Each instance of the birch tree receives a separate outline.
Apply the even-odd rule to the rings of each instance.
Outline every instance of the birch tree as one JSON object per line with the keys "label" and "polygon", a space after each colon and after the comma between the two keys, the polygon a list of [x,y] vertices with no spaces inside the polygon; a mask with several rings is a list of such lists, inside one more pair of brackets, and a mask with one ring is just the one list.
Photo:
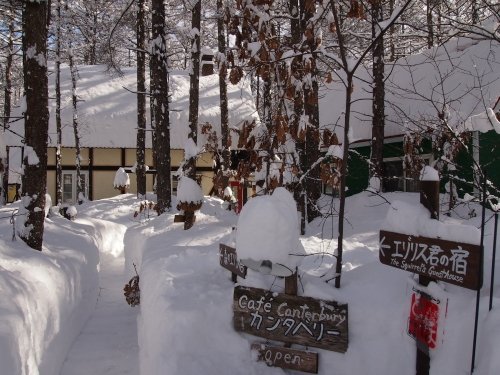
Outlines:
{"label": "birch tree", "polygon": [[62,204],[63,196],[62,169],[62,157],[61,153],[62,143],[62,132],[61,109],[61,77],[62,31],[62,0],[57,0],[56,5],[55,40],[56,38],[55,63],[55,84],[56,100],[55,117],[57,138],[56,153],[56,200],[55,202],[58,206]]}

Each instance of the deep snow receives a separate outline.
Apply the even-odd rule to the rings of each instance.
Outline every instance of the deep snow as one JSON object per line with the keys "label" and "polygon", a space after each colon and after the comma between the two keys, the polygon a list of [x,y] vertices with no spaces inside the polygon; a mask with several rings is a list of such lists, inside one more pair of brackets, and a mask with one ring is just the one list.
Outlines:
{"label": "deep snow", "polygon": [[[219,242],[235,246],[238,216],[226,209],[223,200],[205,197],[193,228],[184,232],[182,223],[173,223],[174,210],[159,217],[154,214],[133,216],[139,204],[133,195],[123,195],[110,199],[85,203],[79,206],[77,220],[73,222],[57,217],[47,219],[46,249],[41,254],[27,249],[21,241],[11,242],[12,231],[8,220],[0,220],[0,288],[4,297],[0,301],[0,374],[38,374],[56,374],[73,340],[86,320],[84,312],[96,308],[67,356],[61,374],[176,374],[270,374],[293,373],[255,362],[250,349],[251,343],[265,340],[235,331],[232,325],[233,284],[229,272],[219,265],[218,252]],[[319,374],[388,374],[401,375],[414,373],[415,343],[406,333],[412,287],[416,285],[410,273],[383,265],[378,260],[378,232],[389,210],[397,209],[401,204],[390,205],[378,196],[363,192],[348,199],[343,273],[339,290],[324,281],[332,277],[335,261],[332,255],[336,239],[336,216],[314,220],[300,240],[307,253],[299,267],[299,294],[349,304],[349,348],[345,354],[314,348],[309,349],[319,353]],[[430,285],[427,291],[448,303],[447,316],[441,318],[437,349],[432,351],[431,374],[452,375],[469,373],[474,319],[475,292],[444,283]],[[488,313],[488,306],[493,220],[489,220],[486,228],[484,285],[482,291],[476,374],[489,375],[500,373],[500,359],[496,353],[500,340],[500,277],[496,277],[494,309]],[[246,280],[239,279],[240,284],[283,292],[283,279],[249,270]],[[134,275],[132,262],[140,272],[141,306],[133,308],[126,304],[122,292],[123,284]],[[441,222],[479,226],[479,217],[465,220],[471,208],[480,213],[479,207],[473,205],[460,207],[452,218],[442,217]],[[392,193],[383,195],[387,201],[418,205],[418,194]],[[96,276],[97,248],[100,252],[100,295],[97,299]],[[325,212],[332,212],[330,203],[339,204],[335,199],[324,197],[322,203]],[[29,319],[27,312],[37,309],[36,319]],[[10,205],[0,211],[2,218],[14,206]],[[45,371],[41,363],[51,363],[52,371]],[[90,290],[92,299],[80,297]],[[59,339],[51,340],[55,332]]]}

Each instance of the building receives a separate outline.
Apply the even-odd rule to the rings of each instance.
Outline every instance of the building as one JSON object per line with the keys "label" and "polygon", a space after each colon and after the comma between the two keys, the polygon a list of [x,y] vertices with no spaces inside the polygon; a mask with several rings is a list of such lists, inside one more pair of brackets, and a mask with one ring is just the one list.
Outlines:
{"label": "building", "polygon": [[[82,175],[85,194],[91,200],[113,196],[119,193],[113,186],[114,175],[119,167],[126,167],[130,172],[136,161],[137,108],[135,91],[136,87],[136,72],[134,68],[125,68],[122,76],[111,76],[104,65],[78,66],[79,79],[77,83],[79,132],[80,136]],[[76,199],[76,154],[72,120],[73,116],[70,71],[68,65],[62,65],[61,76],[61,93],[63,188],[64,203],[73,203]],[[170,73],[170,91],[171,99],[170,110],[171,154],[172,174],[177,170],[182,160],[188,132],[189,75],[184,71],[175,71]],[[19,187],[23,152],[22,136],[24,132],[22,103],[13,113],[13,119],[8,130],[0,133],[8,152],[7,156],[9,167],[9,201],[13,200]],[[217,74],[200,77],[200,90],[198,148],[202,151],[208,137],[200,131],[205,124],[211,124],[213,130],[220,134],[219,82]],[[228,85],[229,124],[231,129],[239,129],[245,121],[259,121],[248,79],[237,85]],[[55,93],[55,74],[51,68],[49,78],[49,109],[50,113],[47,190],[54,199],[56,182],[56,156]],[[208,193],[212,187],[213,167],[213,158],[210,153],[201,152],[197,163],[198,174],[204,193]],[[152,172],[154,171],[151,143],[151,129],[148,100],[147,116],[146,163]],[[155,173],[147,173],[147,191],[152,191]],[[129,192],[136,193],[135,175],[130,173],[131,186]],[[173,175],[172,186],[175,194],[176,180]],[[235,145],[238,137],[233,137]],[[21,118],[15,122],[16,115]]]}
{"label": "building", "polygon": [[[473,160],[481,165],[495,186],[500,186],[500,124],[492,113],[500,113],[500,79],[500,44],[496,41],[465,38],[454,38],[442,46],[386,64],[385,116],[384,161],[385,177],[382,190],[389,191],[414,191],[418,189],[418,184],[405,168],[403,135],[428,131],[439,126],[443,117],[453,132],[471,132],[471,137],[467,151],[462,152],[457,158],[462,167],[455,172],[459,180],[471,181],[473,177]],[[348,194],[358,193],[368,186],[368,162],[371,150],[372,102],[370,71],[360,67],[355,78],[351,114],[351,128],[349,133],[350,149],[347,180]],[[345,88],[342,83],[343,73],[338,71],[338,77],[320,89],[320,123],[322,128],[335,132],[339,140],[343,140],[345,97]],[[435,156],[430,146],[430,141],[423,141],[419,154],[427,163],[432,164]],[[464,183],[460,188],[464,192],[473,190],[469,185]]]}

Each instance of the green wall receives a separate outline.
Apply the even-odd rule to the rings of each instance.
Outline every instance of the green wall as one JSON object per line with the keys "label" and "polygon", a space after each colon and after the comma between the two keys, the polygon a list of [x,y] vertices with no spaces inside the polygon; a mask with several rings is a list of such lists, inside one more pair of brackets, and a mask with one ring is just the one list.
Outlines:
{"label": "green wall", "polygon": [[[368,184],[368,162],[370,155],[370,146],[364,146],[358,147],[352,146],[349,153],[347,184],[348,188],[347,195],[357,194],[367,188]],[[500,187],[500,135],[493,131],[479,134],[479,143],[480,147],[479,152],[481,166],[486,170],[489,179],[495,187]],[[457,170],[452,173],[459,178],[454,180],[459,196],[463,196],[464,193],[470,193],[474,190],[472,185],[473,175],[472,141],[468,144],[468,149],[461,152],[457,155]],[[384,144],[384,158],[399,157],[403,157],[403,142],[395,142]],[[429,140],[424,140],[420,154],[426,154],[431,153],[431,144]],[[442,190],[444,193],[444,184],[449,180],[445,175],[442,180]]]}

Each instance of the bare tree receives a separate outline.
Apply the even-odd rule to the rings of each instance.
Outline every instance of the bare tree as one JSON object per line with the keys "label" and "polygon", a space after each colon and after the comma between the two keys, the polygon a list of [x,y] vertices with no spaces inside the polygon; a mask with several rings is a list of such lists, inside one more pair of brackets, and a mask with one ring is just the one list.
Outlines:
{"label": "bare tree", "polygon": [[26,217],[19,232],[20,237],[33,249],[41,251],[43,242],[47,162],[48,125],[49,117],[48,108],[47,55],[47,23],[49,11],[48,1],[28,1],[23,3],[23,48],[26,103],[25,124],[25,156],[23,161],[25,173],[23,187],[22,206]]}
{"label": "bare tree", "polygon": [[146,83],[145,85],[146,63],[145,44],[146,32],[145,28],[146,24],[146,0],[138,0],[137,9],[137,22],[136,26],[137,40],[137,113],[138,116],[137,121],[138,126],[137,135],[136,157],[137,159],[136,171],[137,183],[137,195],[139,199],[144,199],[146,195],[146,174],[145,151],[145,141],[146,137],[145,133],[146,125]]}
{"label": "bare tree", "polygon": [[231,148],[229,129],[228,107],[227,94],[227,72],[226,49],[226,45],[225,41],[226,37],[224,23],[224,15],[223,0],[217,0],[217,9],[218,45],[219,57],[218,59],[220,63],[219,70],[219,80],[220,100],[221,122],[222,152],[223,166],[223,170],[227,170],[230,169],[230,146]]}
{"label": "bare tree", "polygon": [[77,90],[78,72],[74,60],[72,44],[71,39],[69,43],[68,54],[69,68],[70,68],[72,88],[72,125],[74,137],[76,157],[75,156],[76,178],[76,189],[77,201],[80,205],[83,201],[84,192],[82,184],[81,163],[81,153],[79,129],[78,114],[78,103]]}
{"label": "bare tree", "polygon": [[171,208],[171,183],[170,134],[169,109],[169,101],[168,66],[165,35],[165,9],[163,0],[152,0],[152,35],[151,68],[151,78],[154,83],[152,95],[153,107],[155,126],[155,140],[157,179],[156,182],[157,204],[157,210],[160,215]]}
{"label": "bare tree", "polygon": [[370,44],[357,58],[353,63],[350,59],[345,41],[346,37],[341,25],[338,5],[335,4],[333,0],[330,0],[330,7],[333,15],[335,26],[334,31],[337,37],[339,48],[340,61],[334,58],[341,68],[345,76],[344,80],[345,92],[344,129],[343,128],[344,135],[342,145],[343,149],[342,162],[340,168],[340,187],[339,191],[340,199],[339,206],[337,258],[335,273],[335,287],[340,288],[340,283],[342,266],[343,246],[346,193],[346,187],[347,167],[349,147],[349,135],[350,127],[353,85],[354,75],[367,55],[378,41],[389,30],[391,25],[395,22],[409,5],[412,0],[406,0],[402,7],[392,14],[389,21],[378,33],[372,40]]}
{"label": "bare tree", "polygon": [[55,116],[57,137],[56,156],[56,205],[61,205],[63,198],[62,169],[62,156],[61,152],[62,142],[62,133],[61,110],[61,77],[62,32],[61,33],[62,25],[62,19],[61,15],[62,11],[62,0],[57,0],[56,7],[56,30],[55,34],[56,42],[55,60],[56,75],[55,79],[56,105]]}
{"label": "bare tree", "polygon": [[373,113],[372,124],[370,176],[375,176],[380,179],[383,175],[383,148],[384,142],[385,112],[385,106],[384,95],[385,91],[384,80],[384,41],[383,37],[376,38],[381,29],[379,22],[383,21],[383,8],[381,0],[371,1],[371,16],[372,38],[377,39],[373,46],[372,58],[373,86],[372,97],[373,95],[372,108]]}
{"label": "bare tree", "polygon": [[[189,117],[189,127],[188,140],[197,145],[198,121],[199,91],[200,59],[201,17],[201,0],[193,0],[187,3],[192,7],[191,12],[192,16],[191,21],[191,54],[190,77]],[[196,179],[196,155],[185,155],[184,174],[194,180]]]}
{"label": "bare tree", "polygon": [[14,13],[15,11],[13,6],[12,1],[10,1],[10,6],[6,13],[11,17],[8,21],[7,48],[6,52],[5,73],[4,103],[3,114],[3,123],[4,131],[7,126],[10,116],[11,111],[11,107],[12,81],[12,68],[15,51],[14,48],[15,17]]}

